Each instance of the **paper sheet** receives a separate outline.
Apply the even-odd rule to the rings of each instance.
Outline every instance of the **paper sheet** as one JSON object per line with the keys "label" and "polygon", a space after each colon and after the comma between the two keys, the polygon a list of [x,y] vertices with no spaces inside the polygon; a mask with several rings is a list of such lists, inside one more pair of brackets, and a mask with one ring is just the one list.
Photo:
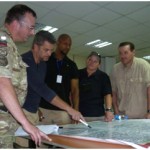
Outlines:
{"label": "paper sheet", "polygon": [[[54,132],[57,133],[57,132],[59,128],[57,125],[38,125],[37,128],[38,128],[43,132],[46,134],[50,134]],[[28,133],[24,131],[22,127],[20,127],[16,130],[15,135],[16,136],[28,136],[29,134]]]}

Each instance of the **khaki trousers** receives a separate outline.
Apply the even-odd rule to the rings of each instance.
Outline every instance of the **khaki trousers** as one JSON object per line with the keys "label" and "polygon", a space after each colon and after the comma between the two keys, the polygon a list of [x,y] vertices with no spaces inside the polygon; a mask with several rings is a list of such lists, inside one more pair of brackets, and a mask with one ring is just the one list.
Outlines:
{"label": "khaki trousers", "polygon": [[32,113],[24,109],[23,110],[23,111],[25,114],[27,118],[33,125],[37,125],[39,122],[38,110],[36,113]]}
{"label": "khaki trousers", "polygon": [[84,117],[84,118],[87,122],[96,121],[104,121],[104,116],[100,117]]}
{"label": "khaki trousers", "polygon": [[56,125],[65,124],[70,124],[72,123],[72,119],[71,118],[66,111],[57,110],[53,110],[45,109],[40,107],[40,111],[42,112],[44,119],[38,124],[46,124],[44,125],[49,124],[58,124]]}

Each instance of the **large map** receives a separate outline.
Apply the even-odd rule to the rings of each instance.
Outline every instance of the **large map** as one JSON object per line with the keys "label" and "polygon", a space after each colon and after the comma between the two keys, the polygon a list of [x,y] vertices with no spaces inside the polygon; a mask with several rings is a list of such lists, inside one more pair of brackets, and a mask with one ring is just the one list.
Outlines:
{"label": "large map", "polygon": [[127,142],[131,142],[137,144],[142,144],[149,143],[150,141],[150,120],[146,119],[130,119],[126,120],[114,120],[111,122],[97,121],[89,122],[89,125],[93,128],[89,128],[80,123],[81,124],[77,124],[63,125],[63,129],[59,129],[59,134],[68,135],[78,136],[83,137],[89,137],[101,139],[105,139],[122,140]]}

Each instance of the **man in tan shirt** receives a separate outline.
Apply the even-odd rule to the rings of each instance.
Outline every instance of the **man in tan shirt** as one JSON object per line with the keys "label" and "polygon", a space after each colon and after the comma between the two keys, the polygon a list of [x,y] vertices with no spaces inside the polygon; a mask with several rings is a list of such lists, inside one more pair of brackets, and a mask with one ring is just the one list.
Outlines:
{"label": "man in tan shirt", "polygon": [[120,44],[118,48],[119,52],[120,62],[114,65],[111,76],[111,80],[113,93],[113,101],[114,113],[117,114],[123,114],[128,115],[129,118],[139,119],[144,118],[150,118],[150,64],[146,61],[143,59],[135,57],[135,53],[134,44],[130,42],[124,42]]}

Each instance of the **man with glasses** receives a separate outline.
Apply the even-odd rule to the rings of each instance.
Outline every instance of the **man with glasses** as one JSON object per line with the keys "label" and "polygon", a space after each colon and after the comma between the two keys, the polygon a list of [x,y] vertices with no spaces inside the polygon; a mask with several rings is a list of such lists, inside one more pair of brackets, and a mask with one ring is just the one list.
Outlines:
{"label": "man with glasses", "polygon": [[[14,42],[21,42],[26,41],[30,36],[34,35],[34,29],[36,17],[36,13],[30,8],[28,6],[19,4],[12,7],[7,13],[4,26],[0,30],[0,148],[13,148],[13,139],[14,133],[18,126],[17,125],[16,120],[20,124],[27,133],[31,136],[32,140],[34,140],[36,145],[40,145],[42,138],[49,139],[46,135],[28,121],[23,112],[21,106],[24,102],[26,96],[27,86],[26,73],[26,69],[27,65],[23,62],[18,52],[18,50]],[[13,119],[15,117],[16,121]]]}
{"label": "man with glasses", "polygon": [[114,117],[112,111],[112,98],[111,96],[112,92],[111,87],[110,80],[107,74],[98,69],[100,68],[99,67],[101,62],[101,57],[98,53],[94,52],[91,52],[88,57],[87,60],[86,64],[86,68],[82,69],[79,70],[79,88],[80,94],[79,99],[80,97],[79,106],[79,110],[83,115],[85,117],[86,121],[93,121],[103,119],[106,121],[112,121],[112,120]]}
{"label": "man with glasses", "polygon": [[30,25],[27,23],[23,21],[19,22],[24,25],[31,31],[32,31],[36,28],[34,27],[36,26]]}

